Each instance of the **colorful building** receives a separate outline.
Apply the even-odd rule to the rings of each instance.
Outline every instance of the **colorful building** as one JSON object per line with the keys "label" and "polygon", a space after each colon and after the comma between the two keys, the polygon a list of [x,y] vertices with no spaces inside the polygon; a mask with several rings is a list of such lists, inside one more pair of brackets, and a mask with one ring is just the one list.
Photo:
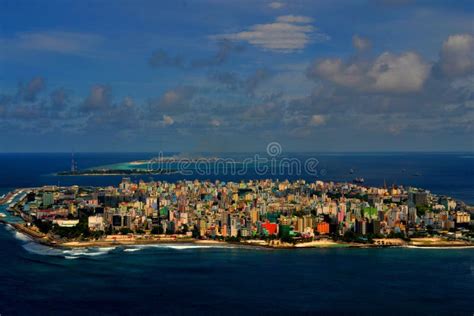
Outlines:
{"label": "colorful building", "polygon": [[329,234],[330,230],[330,226],[329,223],[325,222],[321,222],[317,224],[317,230],[319,234]]}

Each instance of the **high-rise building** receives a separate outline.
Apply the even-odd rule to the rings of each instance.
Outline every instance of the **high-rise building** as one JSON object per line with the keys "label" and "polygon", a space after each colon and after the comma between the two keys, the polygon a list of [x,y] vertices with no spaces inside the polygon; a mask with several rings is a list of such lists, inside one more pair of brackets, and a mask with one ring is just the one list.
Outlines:
{"label": "high-rise building", "polygon": [[303,218],[302,217],[298,217],[296,221],[296,229],[294,229],[298,232],[302,233],[304,230]]}
{"label": "high-rise building", "polygon": [[414,206],[424,206],[428,205],[429,201],[428,199],[429,195],[427,191],[416,191],[410,190],[408,194],[408,201],[409,205]]}
{"label": "high-rise building", "polygon": [[255,224],[258,220],[258,213],[257,209],[254,209],[250,210],[250,217],[252,224]]}
{"label": "high-rise building", "polygon": [[200,236],[205,236],[207,229],[207,222],[203,219],[201,219],[199,223],[199,228]]}
{"label": "high-rise building", "polygon": [[313,219],[310,215],[306,215],[304,216],[303,217],[303,231],[308,228],[313,228]]}
{"label": "high-rise building", "polygon": [[44,192],[42,198],[42,203],[44,208],[47,208],[54,204],[54,197],[52,192]]}
{"label": "high-rise building", "polygon": [[115,215],[113,215],[112,220],[112,225],[115,227],[122,227],[122,216],[117,214]]}
{"label": "high-rise building", "polygon": [[283,239],[288,238],[290,237],[291,227],[290,225],[280,224],[279,227],[279,237]]}
{"label": "high-rise building", "polygon": [[366,235],[367,233],[367,222],[364,220],[358,220],[357,222],[356,220],[355,231],[357,234]]}
{"label": "high-rise building", "polygon": [[225,223],[223,226],[222,224],[221,233],[221,234],[223,237],[227,237],[228,235],[227,229],[227,225]]}

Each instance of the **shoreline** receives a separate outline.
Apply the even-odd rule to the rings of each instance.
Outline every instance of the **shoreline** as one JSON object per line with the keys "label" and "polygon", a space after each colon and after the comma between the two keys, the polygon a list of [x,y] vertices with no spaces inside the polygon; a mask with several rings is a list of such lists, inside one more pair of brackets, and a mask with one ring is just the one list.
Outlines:
{"label": "shoreline", "polygon": [[238,242],[233,242],[214,240],[204,240],[189,238],[176,238],[168,237],[157,239],[144,239],[100,240],[78,241],[63,241],[52,240],[45,235],[28,228],[21,224],[13,223],[8,223],[0,218],[0,223],[11,226],[17,231],[30,237],[32,241],[42,245],[55,248],[68,249],[106,247],[121,247],[147,245],[174,244],[187,244],[217,246],[227,246],[247,248],[281,249],[317,249],[340,248],[396,248],[419,249],[474,249],[474,244],[462,241],[433,240],[433,238],[428,238],[425,240],[418,240],[396,244],[385,245],[335,241],[327,239],[293,244],[278,241],[273,243],[262,240],[245,240]]}

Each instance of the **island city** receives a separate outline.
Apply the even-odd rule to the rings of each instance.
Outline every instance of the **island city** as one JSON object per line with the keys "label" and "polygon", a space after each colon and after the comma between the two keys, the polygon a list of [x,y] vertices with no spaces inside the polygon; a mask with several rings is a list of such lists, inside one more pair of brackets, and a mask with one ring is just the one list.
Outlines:
{"label": "island city", "polygon": [[51,246],[70,247],[84,247],[184,242],[205,243],[225,243],[277,248],[328,247],[437,247],[473,247],[474,235],[472,221],[472,207],[446,196],[439,196],[422,189],[398,186],[376,188],[354,183],[347,183],[263,180],[240,182],[180,181],[175,183],[134,181],[124,177],[117,187],[44,186],[39,188],[19,189],[5,196],[2,201],[8,204],[8,211],[22,219],[23,223],[10,223],[18,230],[30,236],[37,242]]}

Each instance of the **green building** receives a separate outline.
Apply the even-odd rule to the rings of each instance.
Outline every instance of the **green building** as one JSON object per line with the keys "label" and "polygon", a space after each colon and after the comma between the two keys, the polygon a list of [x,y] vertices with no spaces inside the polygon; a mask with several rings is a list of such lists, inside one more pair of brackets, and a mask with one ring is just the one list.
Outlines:
{"label": "green building", "polygon": [[44,208],[47,208],[53,205],[54,201],[54,197],[52,192],[44,192],[42,196],[42,203]]}
{"label": "green building", "polygon": [[277,223],[278,217],[279,219],[280,213],[278,212],[274,212],[276,213],[268,213],[266,214],[266,218],[267,218],[269,222],[273,223]]}
{"label": "green building", "polygon": [[168,218],[169,214],[169,211],[167,207],[164,207],[160,209],[159,213],[161,218]]}
{"label": "green building", "polygon": [[373,207],[367,207],[363,208],[363,215],[365,218],[372,219],[377,219],[378,215],[378,211],[377,208]]}
{"label": "green building", "polygon": [[282,239],[289,238],[291,234],[291,226],[289,225],[280,224],[279,227],[279,237]]}

